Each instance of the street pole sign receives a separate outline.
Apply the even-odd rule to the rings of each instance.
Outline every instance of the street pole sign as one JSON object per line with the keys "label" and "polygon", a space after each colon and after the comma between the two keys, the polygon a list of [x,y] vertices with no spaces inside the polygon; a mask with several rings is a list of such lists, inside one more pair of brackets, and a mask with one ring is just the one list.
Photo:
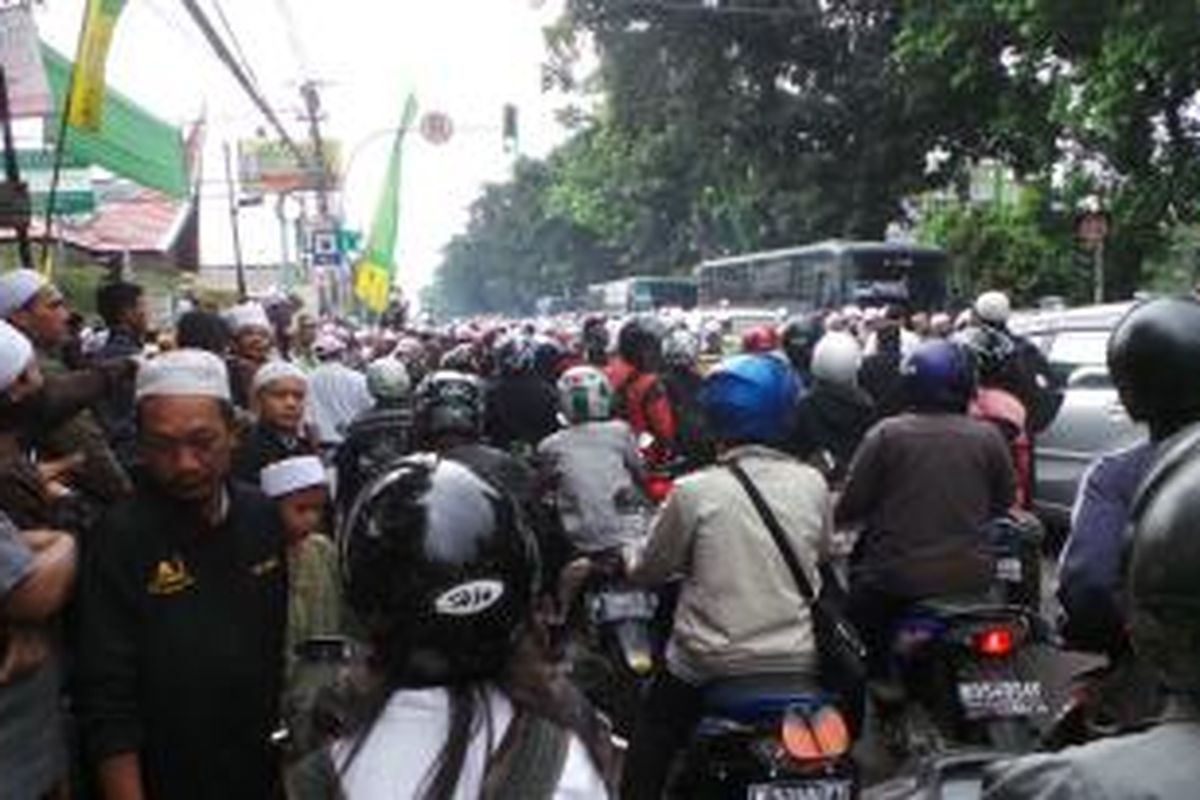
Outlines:
{"label": "street pole sign", "polygon": [[425,114],[420,123],[420,133],[430,143],[434,145],[444,145],[453,137],[454,127],[451,118],[443,112],[432,111]]}
{"label": "street pole sign", "polygon": [[1099,211],[1089,211],[1080,216],[1076,225],[1076,232],[1079,239],[1093,252],[1093,274],[1094,302],[1098,304],[1103,303],[1105,298],[1104,245],[1109,232],[1109,219],[1107,214]]}

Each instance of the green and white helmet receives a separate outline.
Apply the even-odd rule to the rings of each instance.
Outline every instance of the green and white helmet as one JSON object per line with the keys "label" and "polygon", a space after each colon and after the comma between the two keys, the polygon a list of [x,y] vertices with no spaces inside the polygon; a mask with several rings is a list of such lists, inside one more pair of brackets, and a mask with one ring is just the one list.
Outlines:
{"label": "green and white helmet", "polygon": [[610,418],[613,404],[612,389],[606,375],[597,368],[590,366],[577,366],[568,370],[559,378],[558,385],[560,407],[565,416],[573,423],[605,420]]}

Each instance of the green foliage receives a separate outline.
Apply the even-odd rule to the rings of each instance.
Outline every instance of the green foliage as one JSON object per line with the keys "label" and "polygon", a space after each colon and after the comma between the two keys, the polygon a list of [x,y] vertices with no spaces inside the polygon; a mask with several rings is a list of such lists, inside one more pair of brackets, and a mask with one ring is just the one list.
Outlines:
{"label": "green foliage", "polygon": [[1027,176],[1043,180],[1056,171],[1072,184],[1099,195],[1113,215],[1110,286],[1116,296],[1126,296],[1140,285],[1143,262],[1164,257],[1174,225],[1196,221],[1200,173],[1193,99],[1200,86],[1200,18],[1195,0],[965,0],[951,4],[934,0],[907,0],[903,29],[897,39],[896,58],[914,96],[942,105],[943,113],[927,117],[954,160],[987,154],[1003,158]]}
{"label": "green foliage", "polygon": [[[434,291],[444,311],[528,311],[539,294],[579,294],[588,283],[623,274],[684,271],[704,258],[835,237],[881,239],[890,222],[906,219],[904,200],[952,183],[980,158],[994,158],[1013,168],[1026,191],[1015,207],[945,207],[923,222],[923,234],[950,248],[964,289],[983,283],[1005,285],[1021,298],[1054,293],[1082,300],[1091,273],[1073,238],[1073,211],[1082,197],[1096,194],[1112,214],[1107,287],[1114,297],[1127,296],[1143,283],[1143,264],[1150,263],[1154,280],[1180,260],[1172,231],[1196,223],[1200,194],[1200,119],[1194,107],[1200,80],[1200,14],[1193,0],[736,0],[715,11],[690,0],[567,0],[565,16],[547,31],[546,83],[587,101],[562,112],[574,136],[543,162],[521,162],[509,183],[488,187],[473,208],[469,228],[449,246]],[[585,41],[599,53],[599,68],[580,75]],[[942,163],[926,168],[934,151]]]}
{"label": "green foliage", "polygon": [[1015,204],[992,203],[984,205],[955,202],[943,204],[926,215],[919,232],[921,240],[943,247],[950,255],[954,293],[960,297],[971,297],[986,289],[1003,288],[1020,304],[1031,304],[1040,297],[1056,295],[1077,303],[1087,300],[1091,282],[1090,260],[1073,246],[1070,232],[1071,220],[1053,209],[1046,191],[1031,186],[1022,190]]}

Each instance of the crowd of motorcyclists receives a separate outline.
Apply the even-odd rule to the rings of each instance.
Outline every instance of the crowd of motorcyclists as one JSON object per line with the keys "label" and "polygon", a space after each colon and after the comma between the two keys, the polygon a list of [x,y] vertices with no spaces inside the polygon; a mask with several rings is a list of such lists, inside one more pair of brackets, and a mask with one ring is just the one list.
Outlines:
{"label": "crowd of motorcyclists", "polygon": [[[17,269],[0,278],[0,798],[250,798],[661,797],[678,792],[681,759],[714,698],[774,695],[831,697],[858,739],[899,703],[893,643],[898,623],[927,600],[994,597],[997,557],[986,532],[999,519],[1034,531],[1035,436],[1055,419],[1064,389],[1036,345],[1011,330],[1009,298],[989,291],[957,318],[887,306],[817,311],[737,333],[728,319],[669,312],[375,327],[309,316],[282,298],[190,311],[152,333],[141,287],[118,280],[98,290],[103,326],[73,335],[65,298],[44,275]],[[1075,748],[995,762],[986,772],[986,797],[1190,797],[1199,729],[1195,697],[1200,689],[1200,548],[1190,528],[1200,504],[1200,303],[1168,297],[1139,304],[1113,330],[1108,367],[1129,415],[1148,426],[1146,442],[1100,458],[1086,473],[1056,577],[1061,645],[1108,656]],[[572,669],[587,621],[564,586],[608,581],[655,594],[660,643],[632,708],[606,708]]]}

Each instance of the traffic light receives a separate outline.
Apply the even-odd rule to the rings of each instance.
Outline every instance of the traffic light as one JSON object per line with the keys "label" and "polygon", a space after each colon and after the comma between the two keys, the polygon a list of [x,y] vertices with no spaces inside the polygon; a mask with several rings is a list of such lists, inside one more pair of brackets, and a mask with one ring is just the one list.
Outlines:
{"label": "traffic light", "polygon": [[519,138],[518,127],[518,110],[515,104],[508,103],[504,105],[503,110],[502,132],[504,147],[507,152],[515,152],[518,147]]}

